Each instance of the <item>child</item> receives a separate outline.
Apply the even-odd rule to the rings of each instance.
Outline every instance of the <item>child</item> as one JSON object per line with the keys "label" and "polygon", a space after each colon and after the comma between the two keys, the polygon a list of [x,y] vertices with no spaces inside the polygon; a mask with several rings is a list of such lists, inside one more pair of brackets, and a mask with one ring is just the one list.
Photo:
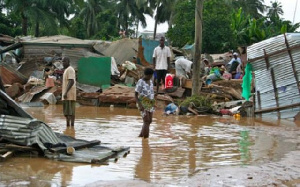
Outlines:
{"label": "child", "polygon": [[152,120],[154,109],[155,102],[154,95],[153,84],[152,79],[151,81],[154,71],[150,68],[146,68],[144,71],[144,77],[138,81],[135,90],[135,97],[138,107],[141,112],[141,113],[143,120],[143,126],[141,132],[139,136],[140,137],[148,138],[149,136],[149,127],[152,122]]}

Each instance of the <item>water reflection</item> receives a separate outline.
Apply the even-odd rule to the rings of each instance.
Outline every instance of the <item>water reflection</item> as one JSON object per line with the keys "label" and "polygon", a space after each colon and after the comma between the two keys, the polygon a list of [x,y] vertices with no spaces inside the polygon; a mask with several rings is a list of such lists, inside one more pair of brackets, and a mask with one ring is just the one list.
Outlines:
{"label": "water reflection", "polygon": [[250,159],[250,154],[249,147],[251,143],[250,144],[249,135],[249,131],[247,130],[244,130],[240,131],[240,134],[241,138],[239,142],[240,148],[241,157],[241,161],[242,165],[247,165],[245,164],[249,163]]}
{"label": "water reflection", "polygon": [[64,131],[63,130],[63,134],[68,135],[66,136],[71,136],[71,137],[75,138],[75,128],[71,126],[70,127],[66,127]]}
{"label": "water reflection", "polygon": [[149,139],[143,139],[142,142],[142,151],[141,156],[135,168],[135,177],[145,181],[150,182],[151,177],[151,173],[153,169],[153,165],[152,154],[151,149],[149,145]]}

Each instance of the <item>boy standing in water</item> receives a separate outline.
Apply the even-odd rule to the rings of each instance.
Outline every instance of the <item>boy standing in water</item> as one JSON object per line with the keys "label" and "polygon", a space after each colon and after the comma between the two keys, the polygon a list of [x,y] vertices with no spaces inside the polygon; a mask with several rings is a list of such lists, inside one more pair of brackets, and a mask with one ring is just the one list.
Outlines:
{"label": "boy standing in water", "polygon": [[154,95],[153,84],[152,79],[151,81],[154,71],[150,68],[146,68],[144,71],[144,77],[138,81],[135,90],[135,96],[136,102],[141,113],[143,120],[143,126],[141,132],[139,136],[140,137],[148,138],[149,136],[149,127],[152,122],[152,120],[154,109],[155,102]]}

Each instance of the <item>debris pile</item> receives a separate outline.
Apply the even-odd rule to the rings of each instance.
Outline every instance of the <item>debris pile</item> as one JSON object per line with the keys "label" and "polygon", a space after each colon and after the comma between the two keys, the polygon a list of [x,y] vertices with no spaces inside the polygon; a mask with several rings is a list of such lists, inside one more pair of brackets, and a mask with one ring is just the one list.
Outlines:
{"label": "debris pile", "polygon": [[[5,161],[10,157],[19,155],[26,156],[41,156],[62,161],[88,163],[101,163],[110,158],[115,158],[120,154],[128,155],[129,151],[129,147],[121,147],[114,149],[107,147],[100,146],[100,140],[88,141],[77,139],[62,134],[56,133],[46,124],[33,118],[21,108],[2,91],[0,90],[1,111],[2,115],[0,117],[0,161]],[[91,155],[91,151],[96,153]]]}
{"label": "debris pile", "polygon": [[[130,107],[136,107],[134,95],[134,88],[137,81],[143,76],[144,67],[151,67],[153,48],[159,45],[159,41],[153,41],[142,39],[130,39],[126,38],[113,42],[82,40],[66,36],[59,35],[57,36],[34,38],[30,37],[16,38],[14,43],[6,44],[9,45],[1,49],[1,54],[6,54],[2,60],[1,73],[6,90],[10,97],[21,103],[33,106],[41,106],[45,104],[57,104],[61,103],[61,84],[63,72],[62,58],[67,55],[71,60],[71,66],[75,68],[77,77],[77,102],[82,105],[99,106],[120,105]],[[225,53],[212,55],[204,54],[202,59],[208,62],[204,69],[200,95],[213,103],[227,102],[242,99],[241,94],[241,89],[242,79],[232,79],[228,74],[225,67],[232,57],[232,53]],[[175,75],[175,68],[173,63],[171,71],[173,78],[173,87],[166,89],[162,86],[159,86],[157,107],[163,109],[171,101],[178,100],[178,104],[191,95],[192,83],[191,79],[187,79],[182,86],[180,80]],[[188,57],[191,52],[190,48],[183,49],[171,48],[173,56],[171,59],[177,59],[183,56]],[[102,72],[94,73],[91,71],[96,69]],[[197,113],[202,113],[198,108]],[[164,94],[167,99],[160,95]]]}

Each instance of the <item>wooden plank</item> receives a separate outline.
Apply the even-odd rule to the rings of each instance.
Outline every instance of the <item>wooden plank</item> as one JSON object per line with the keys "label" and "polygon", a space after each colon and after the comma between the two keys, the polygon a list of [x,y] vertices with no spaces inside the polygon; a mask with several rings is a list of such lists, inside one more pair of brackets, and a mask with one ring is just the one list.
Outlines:
{"label": "wooden plank", "polygon": [[0,161],[2,162],[13,156],[13,151],[9,151],[4,154],[0,156]]}
{"label": "wooden plank", "polygon": [[190,89],[192,89],[192,79],[186,79],[185,83],[182,87]]}
{"label": "wooden plank", "polygon": [[5,147],[7,149],[18,151],[41,151],[38,149],[33,147],[27,146],[23,146],[12,144],[6,144]]}
{"label": "wooden plank", "polygon": [[185,92],[185,89],[180,87],[178,87],[175,92],[169,93],[167,93],[168,95],[172,97],[176,97],[181,98],[182,97],[184,92]]}
{"label": "wooden plank", "polygon": [[279,107],[275,107],[259,110],[255,111],[255,114],[266,113],[275,111],[287,109],[296,107],[300,106],[300,103],[296,103],[294,104],[288,105]]}
{"label": "wooden plank", "polygon": [[[272,67],[271,69],[271,73],[272,83],[274,91],[275,100],[277,108],[279,107],[278,92],[278,90],[276,84],[274,69]],[[277,110],[277,115],[279,119],[280,117],[280,112],[281,111]]]}
{"label": "wooden plank", "polygon": [[289,45],[288,41],[286,37],[286,34],[284,34],[285,42],[286,46],[288,50],[288,52],[290,59],[293,71],[294,76],[298,87],[299,95],[300,97],[300,86],[299,82],[298,73],[296,69],[296,67],[294,61]]}
{"label": "wooden plank", "polygon": [[269,70],[270,66],[269,59],[267,55],[265,48],[264,50],[264,54],[266,66],[267,70]]}
{"label": "wooden plank", "polygon": [[[276,51],[272,53],[267,54],[267,58],[268,57],[270,57],[278,54],[283,53],[289,50],[292,50],[300,48],[300,44],[293,46],[282,50]],[[259,57],[251,59],[248,59],[248,62],[252,63],[258,60],[263,59],[266,57],[266,56],[261,56]]]}
{"label": "wooden plank", "polygon": [[[258,105],[258,109],[261,110],[262,109],[261,104],[261,96],[260,91],[257,91],[257,95]],[[253,110],[256,111],[256,108]],[[260,116],[261,117],[262,117],[261,113]],[[255,105],[254,104],[254,106],[255,106]]]}
{"label": "wooden plank", "polygon": [[[102,142],[98,140],[92,140],[94,141],[90,141],[86,143],[78,143],[75,145],[69,145],[68,147],[72,147],[76,150],[84,148],[92,147],[96,145],[98,145]],[[50,148],[50,151],[57,153],[66,153],[67,151],[67,147],[55,147],[57,148]]]}

